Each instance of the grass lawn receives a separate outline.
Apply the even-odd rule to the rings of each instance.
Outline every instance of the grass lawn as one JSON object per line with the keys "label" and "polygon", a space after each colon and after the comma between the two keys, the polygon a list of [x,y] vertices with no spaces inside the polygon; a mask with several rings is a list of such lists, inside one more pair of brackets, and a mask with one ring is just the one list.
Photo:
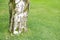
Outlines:
{"label": "grass lawn", "polygon": [[9,15],[8,4],[8,0],[0,0],[0,40],[60,40],[60,0],[30,0],[30,11],[28,15],[29,15],[28,18],[28,24],[27,22],[28,26],[28,32],[24,33],[21,33],[23,34],[16,36],[18,35],[10,36],[10,35],[8,31],[9,25]]}

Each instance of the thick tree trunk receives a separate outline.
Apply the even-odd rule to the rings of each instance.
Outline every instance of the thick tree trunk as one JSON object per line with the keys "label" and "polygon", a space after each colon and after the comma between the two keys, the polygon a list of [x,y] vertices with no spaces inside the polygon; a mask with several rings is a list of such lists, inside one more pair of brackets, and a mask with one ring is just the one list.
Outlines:
{"label": "thick tree trunk", "polygon": [[10,18],[10,32],[14,34],[19,34],[23,31],[27,31],[27,26],[26,22],[27,24],[27,19],[29,8],[29,0],[10,0],[9,4],[9,8]]}

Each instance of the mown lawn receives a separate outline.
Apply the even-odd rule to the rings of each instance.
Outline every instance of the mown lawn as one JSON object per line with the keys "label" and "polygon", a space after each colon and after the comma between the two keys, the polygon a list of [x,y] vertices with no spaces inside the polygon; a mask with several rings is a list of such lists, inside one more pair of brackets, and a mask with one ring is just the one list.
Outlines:
{"label": "mown lawn", "polygon": [[22,35],[18,35],[10,36],[10,35],[8,31],[9,27],[9,15],[8,4],[8,0],[0,0],[0,40],[60,40],[60,0],[30,0],[30,10],[28,16],[29,14],[28,19],[28,24],[27,22],[28,26],[28,32],[24,33],[20,34]]}

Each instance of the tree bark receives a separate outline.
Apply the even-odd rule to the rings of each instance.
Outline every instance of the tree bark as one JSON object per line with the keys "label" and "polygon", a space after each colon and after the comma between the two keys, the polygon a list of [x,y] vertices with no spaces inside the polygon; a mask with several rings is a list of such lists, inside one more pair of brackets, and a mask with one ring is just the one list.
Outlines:
{"label": "tree bark", "polygon": [[9,7],[10,19],[9,18],[10,22],[9,21],[10,28],[9,29],[11,33],[15,34],[19,34],[24,31],[27,31],[27,26],[26,22],[27,24],[27,19],[29,8],[29,0],[10,0],[9,3]]}

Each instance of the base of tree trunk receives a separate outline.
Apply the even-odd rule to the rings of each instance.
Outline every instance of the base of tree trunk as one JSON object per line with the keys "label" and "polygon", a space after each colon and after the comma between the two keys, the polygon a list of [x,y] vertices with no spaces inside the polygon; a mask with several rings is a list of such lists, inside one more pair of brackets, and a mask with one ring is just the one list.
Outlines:
{"label": "base of tree trunk", "polygon": [[10,15],[10,32],[14,34],[21,34],[24,30],[26,33],[27,29],[27,19],[29,7],[29,3],[28,0],[25,1],[21,0],[11,0],[13,1],[10,0],[9,7],[10,11],[9,9]]}

